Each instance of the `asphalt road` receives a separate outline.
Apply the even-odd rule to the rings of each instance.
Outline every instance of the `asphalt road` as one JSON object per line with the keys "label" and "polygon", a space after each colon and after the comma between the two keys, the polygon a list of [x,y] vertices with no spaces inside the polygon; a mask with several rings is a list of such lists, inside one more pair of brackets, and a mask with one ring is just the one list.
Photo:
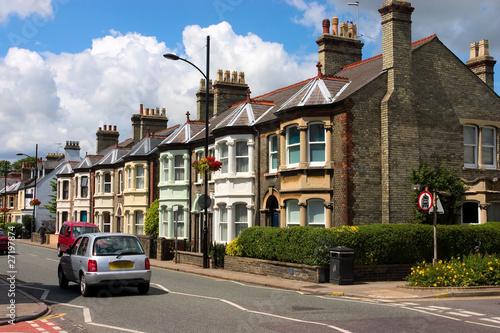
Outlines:
{"label": "asphalt road", "polygon": [[[94,297],[84,298],[80,296],[78,284],[71,284],[68,290],[58,288],[57,273],[58,258],[54,250],[18,244],[16,265],[19,287],[46,302],[52,309],[48,319],[67,332],[285,332],[455,332],[498,332],[500,328],[500,298],[495,297],[480,299],[413,300],[390,301],[353,299],[345,297],[324,297],[301,294],[297,292],[245,284],[159,269],[153,269],[152,287],[147,295],[139,295],[135,287],[122,290],[99,290]],[[1,270],[7,263],[3,256],[0,261]]]}

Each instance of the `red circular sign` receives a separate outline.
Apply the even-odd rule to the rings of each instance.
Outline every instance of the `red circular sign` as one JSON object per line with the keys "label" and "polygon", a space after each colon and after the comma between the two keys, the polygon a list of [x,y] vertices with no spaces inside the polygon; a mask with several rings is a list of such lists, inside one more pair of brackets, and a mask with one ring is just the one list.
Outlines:
{"label": "red circular sign", "polygon": [[424,192],[421,192],[418,198],[418,205],[421,211],[427,212],[432,208],[433,204],[433,198],[431,193],[427,191],[422,191]]}

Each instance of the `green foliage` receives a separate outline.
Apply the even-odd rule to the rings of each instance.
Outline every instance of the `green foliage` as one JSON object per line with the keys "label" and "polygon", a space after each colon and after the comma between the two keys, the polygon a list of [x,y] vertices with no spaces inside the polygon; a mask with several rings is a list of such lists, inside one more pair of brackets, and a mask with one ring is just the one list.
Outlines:
{"label": "green foliage", "polygon": [[462,258],[453,258],[448,261],[439,261],[435,264],[424,262],[418,264],[412,267],[412,272],[406,279],[411,286],[434,287],[456,287],[471,286],[494,285],[500,285],[500,258],[496,255],[488,255],[474,254]]}
{"label": "green foliage", "polygon": [[[57,212],[57,182],[53,179],[50,183],[52,194],[47,195],[50,198],[47,204],[42,206],[45,208],[52,214],[56,214]],[[55,219],[55,215],[50,215],[51,219]]]}
{"label": "green foliage", "polygon": [[[414,170],[411,176],[411,180],[412,184],[427,185],[430,190],[435,189],[441,191],[449,192],[451,196],[439,195],[440,200],[443,206],[445,214],[438,214],[437,224],[456,224],[457,218],[460,214],[462,198],[466,190],[465,183],[454,170],[446,168],[443,164],[433,169],[423,163],[418,171]],[[433,224],[433,214],[425,213],[419,210],[417,201],[420,190],[413,193],[415,203],[414,210],[414,223]]]}
{"label": "green foliage", "polygon": [[25,157],[13,163],[12,164],[12,169],[14,170],[18,170],[18,171],[22,170],[22,167],[24,163],[26,163],[32,167],[34,167],[36,163],[36,161],[35,157]]}
{"label": "green foliage", "polygon": [[[319,266],[329,265],[329,257],[330,249],[340,245],[353,249],[355,253],[355,264],[360,265],[391,264],[412,264],[423,260],[430,261],[433,257],[433,226],[418,224],[376,224],[372,225],[349,226],[326,229],[310,227],[275,228],[271,227],[253,227],[243,230],[239,237],[227,245],[226,254],[231,255]],[[438,254],[439,258],[446,259],[478,252],[491,254],[500,252],[500,223],[495,222],[482,225],[438,226],[437,234]]]}
{"label": "green foliage", "polygon": [[2,176],[7,176],[10,172],[12,168],[12,167],[10,162],[6,160],[2,160],[1,162],[0,160],[0,171]]}
{"label": "green foliage", "polygon": [[26,230],[30,230],[31,224],[31,215],[23,215],[22,218],[22,224]]}
{"label": "green foliage", "polygon": [[20,223],[5,223],[3,227],[1,228],[3,228],[5,232],[9,232],[9,231],[14,233],[16,238],[17,238],[21,235],[22,231],[22,224]]}
{"label": "green foliage", "polygon": [[146,234],[151,236],[155,239],[158,238],[159,232],[159,201],[157,198],[150,206],[147,212],[144,224],[144,230]]}

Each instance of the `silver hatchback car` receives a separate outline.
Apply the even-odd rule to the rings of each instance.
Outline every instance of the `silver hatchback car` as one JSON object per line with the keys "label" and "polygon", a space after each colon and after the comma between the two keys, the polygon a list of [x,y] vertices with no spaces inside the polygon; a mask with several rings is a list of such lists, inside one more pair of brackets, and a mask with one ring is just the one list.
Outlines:
{"label": "silver hatchback car", "polygon": [[147,293],[149,289],[151,276],[150,263],[137,237],[133,235],[118,233],[97,233],[93,234],[85,234],[78,237],[73,244],[61,257],[58,270],[59,287],[67,288],[69,280],[79,284],[81,293],[84,297],[89,296],[94,286],[136,286],[141,294]]}

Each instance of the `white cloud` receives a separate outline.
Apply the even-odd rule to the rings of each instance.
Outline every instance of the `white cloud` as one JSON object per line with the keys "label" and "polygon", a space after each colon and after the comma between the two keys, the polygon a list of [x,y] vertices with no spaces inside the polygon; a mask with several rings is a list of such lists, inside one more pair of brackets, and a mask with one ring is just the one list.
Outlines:
{"label": "white cloud", "polygon": [[[154,38],[134,33],[122,34],[114,31],[109,35],[92,41],[92,47],[76,54],[64,53],[60,54],[46,53],[42,54],[12,47],[0,67],[0,101],[5,107],[0,110],[0,141],[5,143],[2,150],[10,153],[29,151],[37,142],[48,151],[53,152],[55,142],[80,141],[82,155],[95,153],[95,134],[99,127],[105,125],[117,126],[121,141],[131,137],[131,116],[139,111],[139,104],[143,103],[145,108],[166,107],[170,126],[184,122],[186,110],[191,112],[191,119],[196,118],[196,93],[202,76],[196,69],[183,62],[173,62],[162,57],[163,53],[179,51],[170,49]],[[292,55],[286,53],[282,44],[264,41],[254,33],[243,36],[236,34],[226,21],[206,28],[187,26],[183,33],[183,55],[205,72],[206,48],[206,36],[211,35],[210,68],[210,78],[215,81],[217,69],[243,71],[254,96],[315,75],[316,57],[308,57],[300,62]]]}
{"label": "white cloud", "polygon": [[54,1],[48,0],[5,0],[0,2],[0,23],[7,23],[9,15],[16,15],[22,18],[35,14],[39,15],[41,17],[51,17],[53,13],[53,8],[51,2],[58,3],[64,3],[69,0],[58,0]]}

